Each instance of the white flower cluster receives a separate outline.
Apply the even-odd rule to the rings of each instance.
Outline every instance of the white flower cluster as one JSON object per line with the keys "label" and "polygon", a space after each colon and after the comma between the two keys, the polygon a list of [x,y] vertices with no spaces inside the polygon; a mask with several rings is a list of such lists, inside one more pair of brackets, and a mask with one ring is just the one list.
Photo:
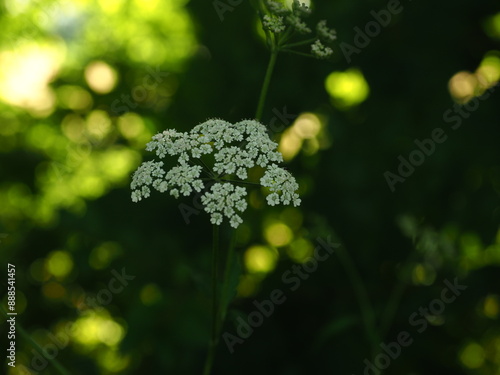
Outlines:
{"label": "white flower cluster", "polygon": [[311,30],[307,25],[306,23],[301,20],[300,16],[293,14],[286,17],[286,19],[287,23],[298,32],[302,34],[306,34],[311,32]]}
{"label": "white flower cluster", "polygon": [[321,59],[326,59],[330,57],[333,53],[333,50],[329,47],[323,45],[320,40],[316,40],[311,46],[311,51],[313,55]]}
{"label": "white flower cluster", "polygon": [[327,27],[327,20],[323,20],[317,23],[317,30],[318,36],[327,42],[331,43],[335,41],[337,38],[335,29],[331,29]]}
{"label": "white flower cluster", "polygon": [[260,181],[261,185],[269,188],[272,193],[266,198],[269,205],[273,206],[279,204],[280,202],[286,205],[293,203],[294,207],[300,205],[301,201],[298,194],[296,192],[299,187],[294,177],[286,170],[277,166],[276,164],[272,164],[266,171]]}
{"label": "white flower cluster", "polygon": [[290,10],[286,8],[283,4],[277,1],[275,1],[269,0],[271,1],[267,1],[267,6],[271,13],[275,15],[286,15],[290,13]]}
{"label": "white flower cluster", "polygon": [[[293,0],[291,8],[278,1],[268,0],[266,4],[269,14],[263,15],[262,22],[264,29],[268,30],[276,34],[283,33],[283,37],[287,42],[290,35],[289,31],[294,31],[298,34],[308,34],[312,32],[308,26],[302,19],[310,15],[311,9],[299,0]],[[333,53],[331,46],[337,38],[336,31],[327,27],[327,20],[320,20],[316,26],[316,41],[311,45],[311,52],[312,56],[321,59],[328,59]],[[298,46],[310,43],[307,41],[299,42],[288,45],[285,42],[285,47],[288,52],[292,52],[289,46]]]}
{"label": "white flower cluster", "polygon": [[241,217],[235,211],[243,212],[247,207],[247,203],[245,199],[247,192],[245,188],[237,186],[235,186],[227,181],[226,183],[216,183],[211,187],[211,191],[204,194],[201,198],[201,202],[205,207],[205,211],[211,214],[211,223],[219,225],[222,223],[224,215],[230,220],[230,225],[235,228],[239,226],[242,222]]}
{"label": "white flower cluster", "polygon": [[299,16],[309,16],[311,13],[311,9],[304,3],[302,3],[298,0],[293,0],[292,7],[294,13]]}
{"label": "white flower cluster", "polygon": [[284,31],[285,30],[285,26],[283,22],[283,17],[279,16],[273,16],[265,15],[263,19],[263,25],[264,29],[266,29],[274,33],[280,33]]}
{"label": "white flower cluster", "polygon": [[[220,225],[225,217],[229,220],[231,226],[236,227],[243,221],[237,212],[241,213],[248,207],[245,200],[247,189],[232,183],[245,184],[248,176],[248,170],[258,166],[266,170],[260,182],[262,186],[268,187],[271,192],[267,199],[270,205],[281,203],[299,205],[300,201],[296,192],[298,184],[290,173],[276,164],[283,161],[282,155],[277,150],[277,144],[269,138],[265,126],[254,120],[244,120],[234,124],[218,119],[212,119],[196,126],[189,133],[183,133],[172,130],[167,130],[154,136],[145,148],[149,151],[154,151],[160,159],[170,156],[176,156],[178,164],[167,171],[163,169],[164,165],[162,161],[146,161],[134,172],[131,185],[133,202],[137,202],[150,196],[150,186],[161,192],[168,192],[177,199],[180,194],[188,197],[193,191],[202,192],[205,188],[204,180],[212,180],[216,182],[200,198],[206,212],[210,214],[212,223]],[[211,155],[206,158],[207,163],[202,160],[205,155]],[[203,172],[208,178],[201,178]],[[212,164],[211,168],[206,164]]]}

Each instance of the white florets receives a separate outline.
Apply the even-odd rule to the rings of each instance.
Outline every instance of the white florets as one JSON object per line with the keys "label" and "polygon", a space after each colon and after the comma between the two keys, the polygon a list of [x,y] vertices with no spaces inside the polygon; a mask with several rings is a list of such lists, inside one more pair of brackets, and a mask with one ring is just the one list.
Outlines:
{"label": "white florets", "polygon": [[[244,212],[247,207],[246,197],[248,192],[245,187],[235,186],[234,183],[245,183],[250,169],[258,166],[264,168],[265,172],[260,181],[262,186],[268,187],[271,193],[267,198],[268,204],[273,205],[281,203],[299,205],[300,201],[296,192],[298,185],[291,174],[275,164],[283,161],[282,155],[277,150],[277,144],[269,138],[265,126],[254,120],[244,120],[234,124],[218,119],[212,119],[196,126],[188,133],[181,133],[174,130],[167,130],[154,136],[145,148],[149,151],[154,151],[159,158],[167,156],[177,156],[178,164],[167,171],[163,170],[164,162],[146,161],[134,172],[131,185],[133,202],[137,202],[150,196],[150,187],[162,192],[168,192],[176,198],[190,195],[193,191],[202,192],[205,188],[204,180],[212,180],[216,182],[200,198],[206,212],[210,214],[212,223],[220,226],[225,216],[229,221],[231,226],[236,227],[243,222],[238,213]],[[212,154],[210,167],[202,160],[202,156]],[[207,178],[202,178],[203,172]]]}
{"label": "white florets", "polygon": [[285,15],[290,13],[291,11],[285,7],[282,3],[275,1],[270,0],[272,1],[267,1],[267,6],[269,10],[272,14],[279,15]]}
{"label": "white florets", "polygon": [[280,33],[284,31],[285,30],[285,26],[283,21],[283,17],[279,16],[273,16],[265,15],[263,18],[263,25],[264,29],[266,29],[274,33]]}
{"label": "white florets", "polygon": [[301,202],[299,196],[296,192],[299,187],[294,177],[286,170],[277,166],[276,164],[272,164],[267,169],[260,181],[261,185],[269,188],[272,193],[266,197],[269,205],[273,206],[279,204],[280,202],[286,205],[293,203],[294,206],[299,206]]}
{"label": "white florets", "polygon": [[320,40],[316,40],[311,46],[311,51],[313,55],[321,59],[325,59],[330,57],[333,53],[333,50],[329,47],[323,45]]}
{"label": "white florets", "polygon": [[327,27],[327,20],[323,20],[317,23],[317,32],[321,39],[322,38],[325,42],[330,42],[328,43],[334,42],[337,38],[335,29],[331,29]]}
{"label": "white florets", "polygon": [[288,24],[292,27],[298,32],[302,34],[304,34],[311,33],[311,29],[309,28],[305,22],[303,22],[299,16],[293,14],[286,17],[286,20]]}
{"label": "white florets", "polygon": [[205,211],[211,214],[211,223],[219,225],[222,223],[224,215],[230,220],[230,225],[235,228],[243,221],[236,211],[242,212],[247,208],[247,204],[245,200],[247,193],[246,189],[242,187],[236,186],[227,182],[225,183],[216,183],[211,187],[210,192],[205,193],[201,198],[201,201],[205,208]]}

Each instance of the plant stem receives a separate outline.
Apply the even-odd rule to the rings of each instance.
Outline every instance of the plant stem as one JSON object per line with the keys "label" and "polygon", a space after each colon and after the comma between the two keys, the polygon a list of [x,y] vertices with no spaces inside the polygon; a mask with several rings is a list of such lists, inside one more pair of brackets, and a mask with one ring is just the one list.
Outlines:
{"label": "plant stem", "polygon": [[210,375],[213,363],[218,342],[218,328],[219,308],[218,289],[217,285],[218,277],[219,247],[219,226],[213,223],[213,237],[212,260],[212,334],[210,342],[209,349],[203,373],[205,375]]}
{"label": "plant stem", "polygon": [[347,251],[341,247],[338,248],[337,253],[342,264],[351,282],[359,305],[364,326],[370,345],[372,355],[376,355],[380,341],[375,324],[375,317],[374,310],[371,304],[363,282],[354,264]]}
{"label": "plant stem", "polygon": [[294,54],[305,57],[315,57],[311,54],[305,53],[293,50],[287,49],[283,49],[282,52],[284,52]]}
{"label": "plant stem", "polygon": [[245,181],[229,179],[221,179],[221,181],[237,183],[250,185],[255,186],[262,186],[258,183],[254,183],[249,181]]}
{"label": "plant stem", "polygon": [[271,79],[276,61],[278,53],[277,49],[273,47],[271,51],[271,56],[267,68],[265,77],[261,91],[256,112],[255,119],[259,121],[261,120],[264,108],[264,106]]}
{"label": "plant stem", "polygon": [[[25,339],[38,351],[43,354],[45,353],[45,350],[32,338],[28,332],[24,330],[24,329],[18,321],[16,321],[16,328]],[[47,355],[45,356],[48,360],[61,375],[71,375],[63,366],[60,362],[53,357]],[[11,317],[5,312],[3,308],[1,310],[3,314],[7,319]]]}
{"label": "plant stem", "polygon": [[287,48],[291,48],[301,46],[315,42],[317,39],[318,38],[314,38],[306,40],[288,44],[284,44],[279,47],[285,49]]}
{"label": "plant stem", "polygon": [[227,298],[228,293],[232,293],[228,288],[228,283],[230,278],[231,268],[233,264],[234,251],[236,239],[236,229],[231,232],[230,246],[226,255],[226,259],[224,271],[223,291],[224,295],[224,301],[228,301],[222,306],[220,313],[220,320],[219,333],[224,322],[230,302]]}
{"label": "plant stem", "polygon": [[398,282],[395,286],[391,292],[389,299],[381,319],[379,333],[381,340],[385,339],[385,337],[390,329],[398,308],[404,292],[408,284],[408,280],[405,280],[406,275],[411,274],[411,270],[415,261],[418,257],[419,253],[415,250],[410,253],[400,273]]}

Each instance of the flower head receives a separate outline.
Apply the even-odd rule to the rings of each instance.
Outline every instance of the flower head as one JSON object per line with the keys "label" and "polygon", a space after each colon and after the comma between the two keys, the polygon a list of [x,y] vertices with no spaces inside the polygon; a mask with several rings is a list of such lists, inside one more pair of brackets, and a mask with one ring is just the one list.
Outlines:
{"label": "flower head", "polygon": [[326,59],[330,57],[333,53],[333,50],[329,47],[325,46],[320,40],[316,40],[311,46],[311,51],[313,55],[321,59]]}
{"label": "flower head", "polygon": [[[247,181],[250,169],[259,167],[264,169],[264,174],[260,181],[260,185],[268,188],[271,193],[267,198],[268,204],[273,205],[281,203],[286,205],[292,203],[296,206],[300,204],[300,200],[296,192],[298,185],[294,177],[287,171],[276,164],[283,161],[282,155],[277,150],[277,144],[270,139],[264,125],[254,120],[244,120],[234,124],[218,119],[212,119],[194,127],[190,132],[185,133],[169,130],[156,134],[146,146],[146,150],[155,152],[156,156],[161,159],[170,156],[177,157],[178,164],[167,171],[163,169],[164,165],[163,161],[146,161],[134,172],[131,185],[133,202],[149,197],[152,188],[160,192],[168,192],[177,199],[180,195],[188,196],[194,192],[203,192],[201,199],[205,211],[210,214],[212,223],[220,225],[225,217],[235,229],[242,221],[240,214],[246,210],[247,206],[246,198],[248,190],[243,185],[252,184]],[[205,184],[210,180],[211,186]]]}
{"label": "flower head", "polygon": [[327,22],[326,20],[322,20],[318,22],[317,27],[317,32],[319,37],[326,42],[330,43],[334,42],[337,38],[336,31],[327,27]]}
{"label": "flower head", "polygon": [[264,15],[263,20],[263,25],[264,29],[266,29],[274,33],[280,33],[284,31],[286,26],[283,22],[283,17],[281,16],[274,16]]}
{"label": "flower head", "polygon": [[275,1],[269,0],[271,1],[267,1],[267,7],[271,13],[278,16],[285,15],[289,14],[291,11],[284,6],[282,2]]}

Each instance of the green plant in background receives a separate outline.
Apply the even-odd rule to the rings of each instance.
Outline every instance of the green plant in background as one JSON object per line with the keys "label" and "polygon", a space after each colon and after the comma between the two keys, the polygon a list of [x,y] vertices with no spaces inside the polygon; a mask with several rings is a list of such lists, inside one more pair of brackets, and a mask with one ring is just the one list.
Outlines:
{"label": "green plant in background", "polygon": [[[328,28],[324,20],[317,24],[315,37],[291,43],[294,37],[313,33],[302,19],[310,15],[312,9],[296,0],[288,7],[281,2],[260,0],[253,3],[259,14],[271,57],[269,62],[259,98],[254,120],[243,120],[235,124],[219,119],[212,119],[196,126],[187,134],[170,129],[154,136],[145,149],[155,152],[157,157],[176,156],[179,164],[165,171],[163,161],[146,161],[134,173],[131,185],[133,202],[137,202],[150,196],[152,188],[160,192],[168,192],[176,198],[202,192],[201,201],[206,212],[210,214],[213,227],[212,274],[212,336],[204,371],[205,375],[210,375],[221,330],[229,303],[234,296],[238,277],[229,277],[234,271],[233,240],[223,260],[221,256],[219,240],[219,228],[225,216],[233,228],[237,228],[243,221],[240,215],[247,207],[245,186],[261,187],[268,190],[267,203],[271,206],[279,204],[299,206],[301,201],[297,192],[299,186],[290,172],[279,165],[283,160],[282,154],[277,151],[278,144],[271,140],[264,125],[259,122],[263,114],[266,98],[277,57],[280,52],[288,52],[327,60],[334,51],[323,43],[333,43],[336,38],[335,31]],[[295,49],[310,44],[310,54]],[[260,176],[259,183],[252,181],[252,177]],[[221,260],[225,265],[222,270],[219,266]]]}

